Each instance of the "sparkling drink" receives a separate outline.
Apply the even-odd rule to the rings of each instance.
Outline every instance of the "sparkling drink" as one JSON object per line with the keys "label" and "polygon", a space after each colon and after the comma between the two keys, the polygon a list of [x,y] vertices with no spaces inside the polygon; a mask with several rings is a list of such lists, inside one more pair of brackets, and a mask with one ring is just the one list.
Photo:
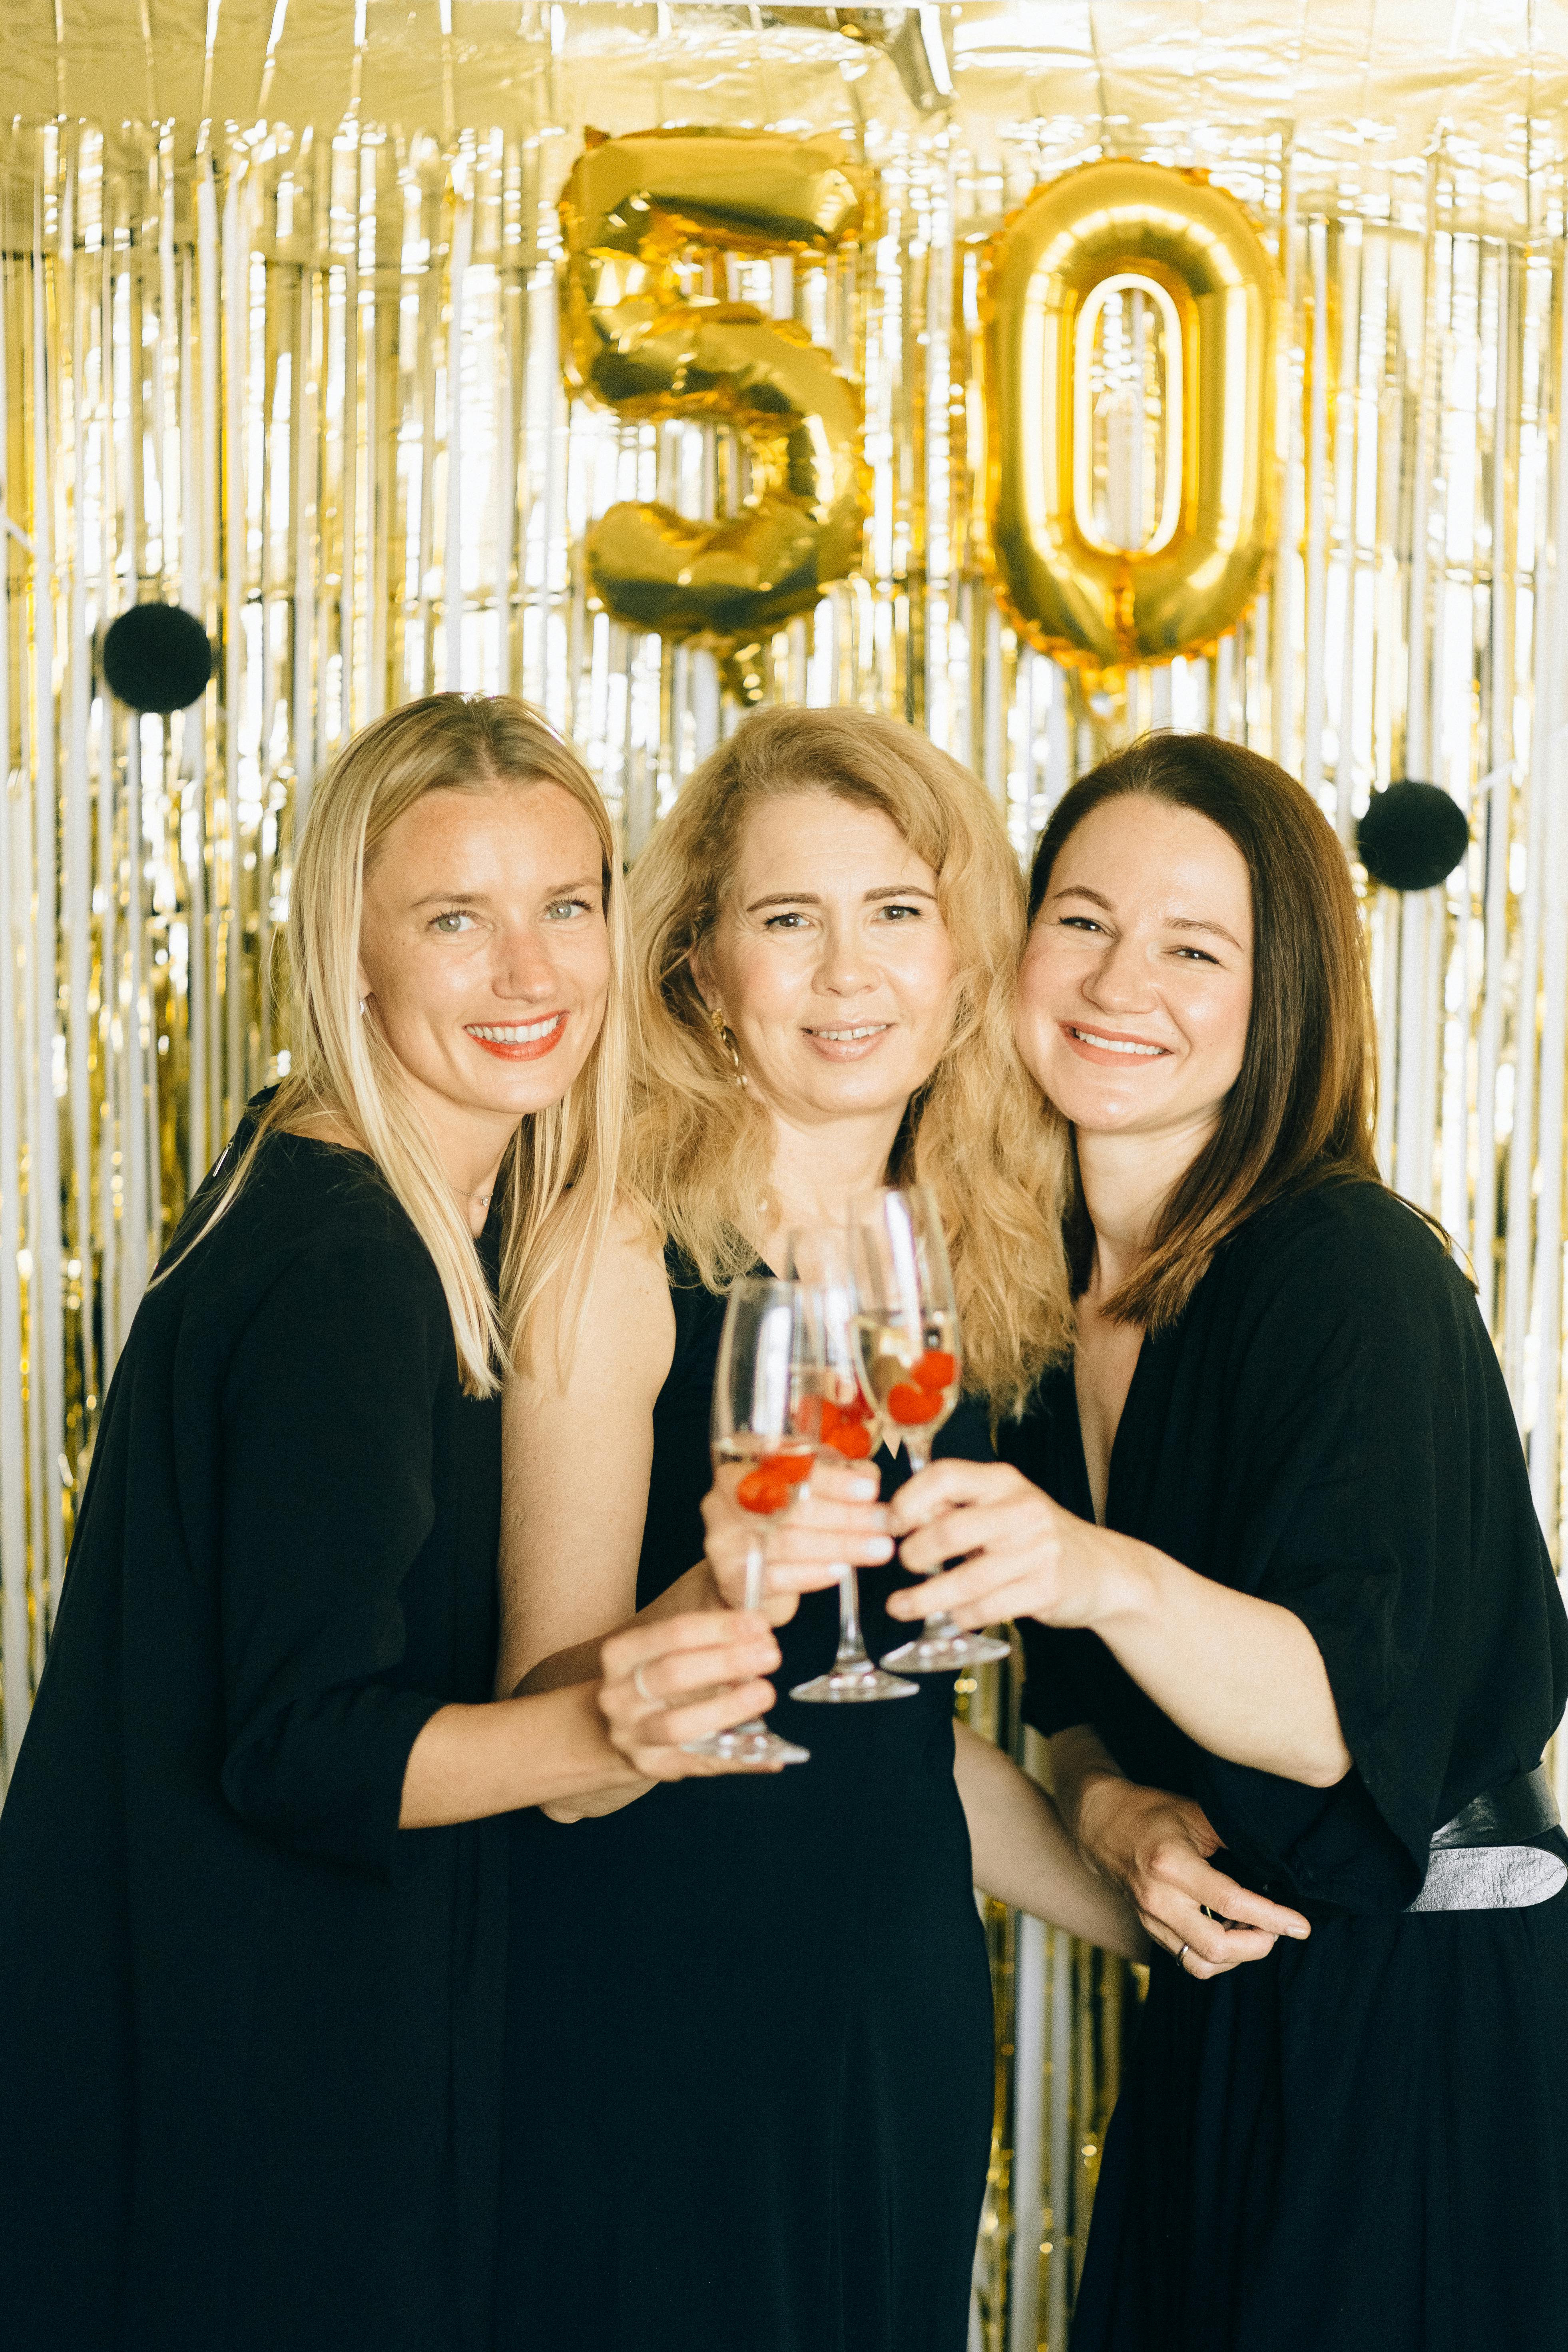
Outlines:
{"label": "sparkling drink", "polygon": [[[821,1431],[824,1361],[821,1335],[798,1283],[748,1277],[735,1283],[729,1293],[716,1367],[711,1409],[710,1441],[716,1484],[756,1524],[746,1550],[744,1601],[749,1611],[760,1608],[766,1590],[766,1528],[806,1491]],[[688,1752],[710,1757],[733,1769],[767,1769],[808,1760],[808,1751],[774,1735],[759,1718],[688,1744]]]}
{"label": "sparkling drink", "polygon": [[[858,1305],[848,1234],[838,1228],[816,1227],[799,1230],[789,1236],[788,1267],[802,1284],[811,1317],[820,1334],[823,1365],[816,1392],[818,1459],[869,1463],[880,1441],[880,1417],[859,1366],[855,1331]],[[852,1565],[839,1566],[839,1640],[830,1668],[791,1688],[794,1699],[820,1704],[850,1704],[885,1701],[916,1696],[918,1685],[879,1670],[868,1654],[861,1628],[858,1577]]]}
{"label": "sparkling drink", "polygon": [[956,1318],[935,1310],[915,1326],[870,1314],[857,1316],[854,1328],[858,1357],[865,1387],[875,1400],[891,1442],[910,1442],[910,1433],[918,1432],[927,1448],[952,1412],[960,1393],[959,1354]]}
{"label": "sparkling drink", "polygon": [[[858,1298],[854,1341],[861,1380],[878,1407],[889,1442],[900,1444],[912,1471],[919,1473],[930,1464],[933,1441],[957,1404],[963,1378],[959,1320],[940,1211],[928,1188],[882,1189],[852,1204],[850,1224]],[[882,1667],[914,1674],[958,1671],[1007,1656],[1009,1645],[985,1633],[963,1633],[944,1612],[935,1612],[927,1621],[924,1633],[885,1655]]]}

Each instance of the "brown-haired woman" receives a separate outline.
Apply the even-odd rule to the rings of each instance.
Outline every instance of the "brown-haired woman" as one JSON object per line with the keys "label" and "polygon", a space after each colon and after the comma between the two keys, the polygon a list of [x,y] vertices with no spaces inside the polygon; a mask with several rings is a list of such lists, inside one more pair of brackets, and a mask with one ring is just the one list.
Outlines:
{"label": "brown-haired woman", "polygon": [[[896,1177],[929,1181],[947,1213],[969,1367],[1003,1412],[1018,1404],[1068,1328],[1057,1205],[1064,1148],[1045,1129],[1011,1039],[1011,990],[1025,931],[1023,883],[996,807],[977,781],[908,727],[857,710],[773,710],[752,716],[692,779],[632,875],[645,1066],[630,1165],[644,1214],[610,1243],[563,1384],[542,1354],[510,1396],[507,1434],[521,1473],[507,1522],[502,1688],[579,1676],[605,1633],[640,1605],[643,1621],[604,1644],[612,1732],[650,1777],[637,1801],[531,1814],[515,1835],[500,2340],[601,2352],[962,2352],[991,2130],[990,1990],[972,1881],[1129,1950],[1137,1937],[1130,1912],[1077,1863],[1047,1801],[984,1741],[953,1733],[951,1676],[885,1705],[831,1706],[781,1700],[773,1721],[811,1759],[786,1774],[654,1786],[668,1671],[637,1647],[716,1599],[703,1551],[710,1401],[727,1284],[763,1264],[781,1269],[791,1228],[842,1222],[849,1196]],[[783,1691],[833,1664],[839,1560],[863,1565],[868,1643],[892,1646],[883,1603],[896,1578],[873,1477],[858,1502],[815,1491],[771,1542]],[[971,1397],[943,1433],[950,1450],[991,1455],[984,1405]]]}
{"label": "brown-haired woman", "polygon": [[1568,1692],[1568,1634],[1500,1370],[1470,1289],[1431,1227],[1378,1182],[1371,1142],[1373,1044],[1354,899],[1344,856],[1306,791],[1258,754],[1206,737],[1151,737],[1092,772],[1064,797],[1037,851],[1016,1022],[1021,1050],[1077,1148],[1068,1234],[1078,1298],[1075,1361],[1047,1377],[1006,1466],[936,1465],[894,1502],[909,1565],[966,1561],[889,1610],[1025,1619],[1029,1718],[1050,1738],[1058,1800],[1089,1864],[1130,1893],[1162,1954],[1106,2151],[1073,2341],[1080,2352],[1456,2352],[1462,2344],[1560,2342],[1568,2283],[1568,1848],[1539,1764]]}

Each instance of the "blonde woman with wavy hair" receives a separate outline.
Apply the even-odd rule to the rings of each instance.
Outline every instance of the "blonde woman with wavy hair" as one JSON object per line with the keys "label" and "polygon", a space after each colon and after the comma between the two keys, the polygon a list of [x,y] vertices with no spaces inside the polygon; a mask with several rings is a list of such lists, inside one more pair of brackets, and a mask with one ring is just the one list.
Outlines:
{"label": "blonde woman with wavy hair", "polygon": [[[898,1685],[887,1705],[819,1705],[781,1696],[773,1721],[810,1759],[787,1774],[663,1784],[673,1668],[658,1652],[668,1625],[699,1623],[733,1581],[736,1535],[710,1490],[709,1409],[726,1286],[743,1273],[785,1266],[792,1229],[842,1223],[850,1196],[891,1180],[930,1183],[947,1221],[973,1387],[938,1446],[990,1459],[989,1417],[1014,1415],[1071,1328],[1060,1236],[1061,1145],[1012,1046],[1012,989],[1026,928],[1023,882],[998,811],[977,780],[907,726],[858,710],[774,710],[751,715],[693,777],[631,876],[641,1055],[627,1156],[628,1198],[585,1295],[575,1363],[563,1381],[540,1359],[508,1398],[501,1687],[543,1690],[603,1659],[605,1713],[643,1788],[519,1816],[514,1839],[499,2345],[637,2352],[963,2352],[992,2110],[991,1993],[973,1884],[1128,1951],[1140,1948],[1131,1915],[1078,1864],[1048,1801],[993,1747],[953,1727],[952,1676]],[[814,1482],[769,1545],[779,1689],[786,1692],[833,1665],[842,1563],[859,1567],[868,1644],[891,1646],[886,1601],[900,1581],[878,1493],[897,1481],[887,1458]]]}
{"label": "blonde woman with wavy hair", "polygon": [[[7,2216],[7,2351],[311,2352],[476,2352],[489,2344],[508,1810],[642,1785],[607,1739],[591,1683],[493,1704],[501,1373],[544,1286],[558,1299],[588,1284],[611,1211],[627,1066],[626,938],[617,848],[602,803],[574,752],[521,703],[442,694],[390,713],[351,740],[318,785],[292,877],[290,1074],[256,1105],[192,1205],[135,1320],[106,1403],[43,1682],[0,1822],[0,2201]],[[714,1615],[664,1676],[734,1681],[766,1626]],[[757,1696],[754,1683],[690,1710],[731,1723]]]}
{"label": "blonde woman with wavy hair", "polygon": [[752,819],[770,804],[811,788],[887,821],[930,876],[954,963],[943,1048],[901,1119],[880,1181],[927,1183],[937,1197],[949,1235],[969,1374],[997,1415],[1016,1416],[1043,1367],[1064,1352],[1070,1327],[1058,1211],[1067,1173],[1059,1125],[1042,1121],[1038,1096],[1013,1045],[1012,989],[1026,924],[1023,879],[995,803],[978,779],[910,727],[858,709],[782,709],[751,719],[695,777],[638,863],[632,884],[637,929],[637,990],[645,1059],[627,1156],[632,1187],[710,1289],[721,1290],[755,1255],[755,1244],[783,1232],[774,1201],[776,1134],[764,1087],[736,1082],[740,1067],[712,978],[701,977]]}

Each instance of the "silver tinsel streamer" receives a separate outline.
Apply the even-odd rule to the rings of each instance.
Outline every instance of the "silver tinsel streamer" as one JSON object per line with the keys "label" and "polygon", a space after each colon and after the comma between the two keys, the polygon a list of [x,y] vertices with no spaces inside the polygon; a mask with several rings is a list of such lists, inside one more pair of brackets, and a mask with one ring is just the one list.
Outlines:
{"label": "silver tinsel streamer", "polygon": [[[1404,772],[1442,783],[1471,817],[1468,862],[1438,890],[1365,895],[1382,1058],[1379,1156],[1397,1189],[1440,1216],[1473,1264],[1525,1436],[1537,1502],[1555,1550],[1563,1532],[1563,1138],[1568,974],[1568,494],[1562,131],[1568,99],[1568,11],[1555,5],[1298,7],[1058,3],[899,11],[321,0],[97,6],[80,33],[36,0],[15,0],[0,208],[0,1766],[13,1761],[42,1664],[100,1405],[158,1250],[249,1093],[285,1066],[271,977],[296,830],[321,765],[356,724],[434,686],[521,692],[582,744],[636,851],[733,714],[710,656],[631,633],[590,606],[577,558],[586,524],[620,498],[664,498],[691,514],[730,511],[747,486],[745,450],[722,428],[633,424],[568,400],[557,359],[555,194],[590,123],[615,133],[677,121],[840,129],[879,176],[875,236],[820,264],[711,258],[692,283],[799,320],[864,385],[874,498],[863,569],[767,648],[774,695],[902,712],[985,776],[1025,856],[1066,783],[1114,741],[1150,723],[1206,728],[1258,745],[1302,774],[1350,846],[1371,789]],[[1284,305],[1277,425],[1285,490],[1270,592],[1210,656],[1131,674],[1121,694],[1091,693],[1006,626],[977,562],[974,352],[980,246],[1041,178],[1107,152],[1205,168],[1252,206],[1279,260]],[[975,2345],[1062,2347],[1116,2058],[1127,1973],[1056,1932],[992,1915],[1001,2034],[996,2160],[977,2267]],[[137,720],[105,696],[96,661],[103,626],[139,596],[183,603],[215,640],[216,684],[192,712]],[[1013,1737],[1005,1675],[967,1702],[999,1736]]]}

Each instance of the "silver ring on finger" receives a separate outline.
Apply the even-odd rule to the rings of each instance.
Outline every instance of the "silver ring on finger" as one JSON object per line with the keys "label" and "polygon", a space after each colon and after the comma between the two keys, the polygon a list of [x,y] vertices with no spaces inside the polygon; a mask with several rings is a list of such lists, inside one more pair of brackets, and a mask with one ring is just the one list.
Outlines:
{"label": "silver ring on finger", "polygon": [[634,1689],[648,1706],[660,1707],[663,1702],[648,1689],[643,1678],[643,1666],[639,1664],[634,1668],[631,1677]]}
{"label": "silver ring on finger", "polygon": [[1184,1942],[1176,1957],[1177,1965],[1185,1972],[1184,1967],[1185,1956],[1191,1948],[1187,1942]]}

